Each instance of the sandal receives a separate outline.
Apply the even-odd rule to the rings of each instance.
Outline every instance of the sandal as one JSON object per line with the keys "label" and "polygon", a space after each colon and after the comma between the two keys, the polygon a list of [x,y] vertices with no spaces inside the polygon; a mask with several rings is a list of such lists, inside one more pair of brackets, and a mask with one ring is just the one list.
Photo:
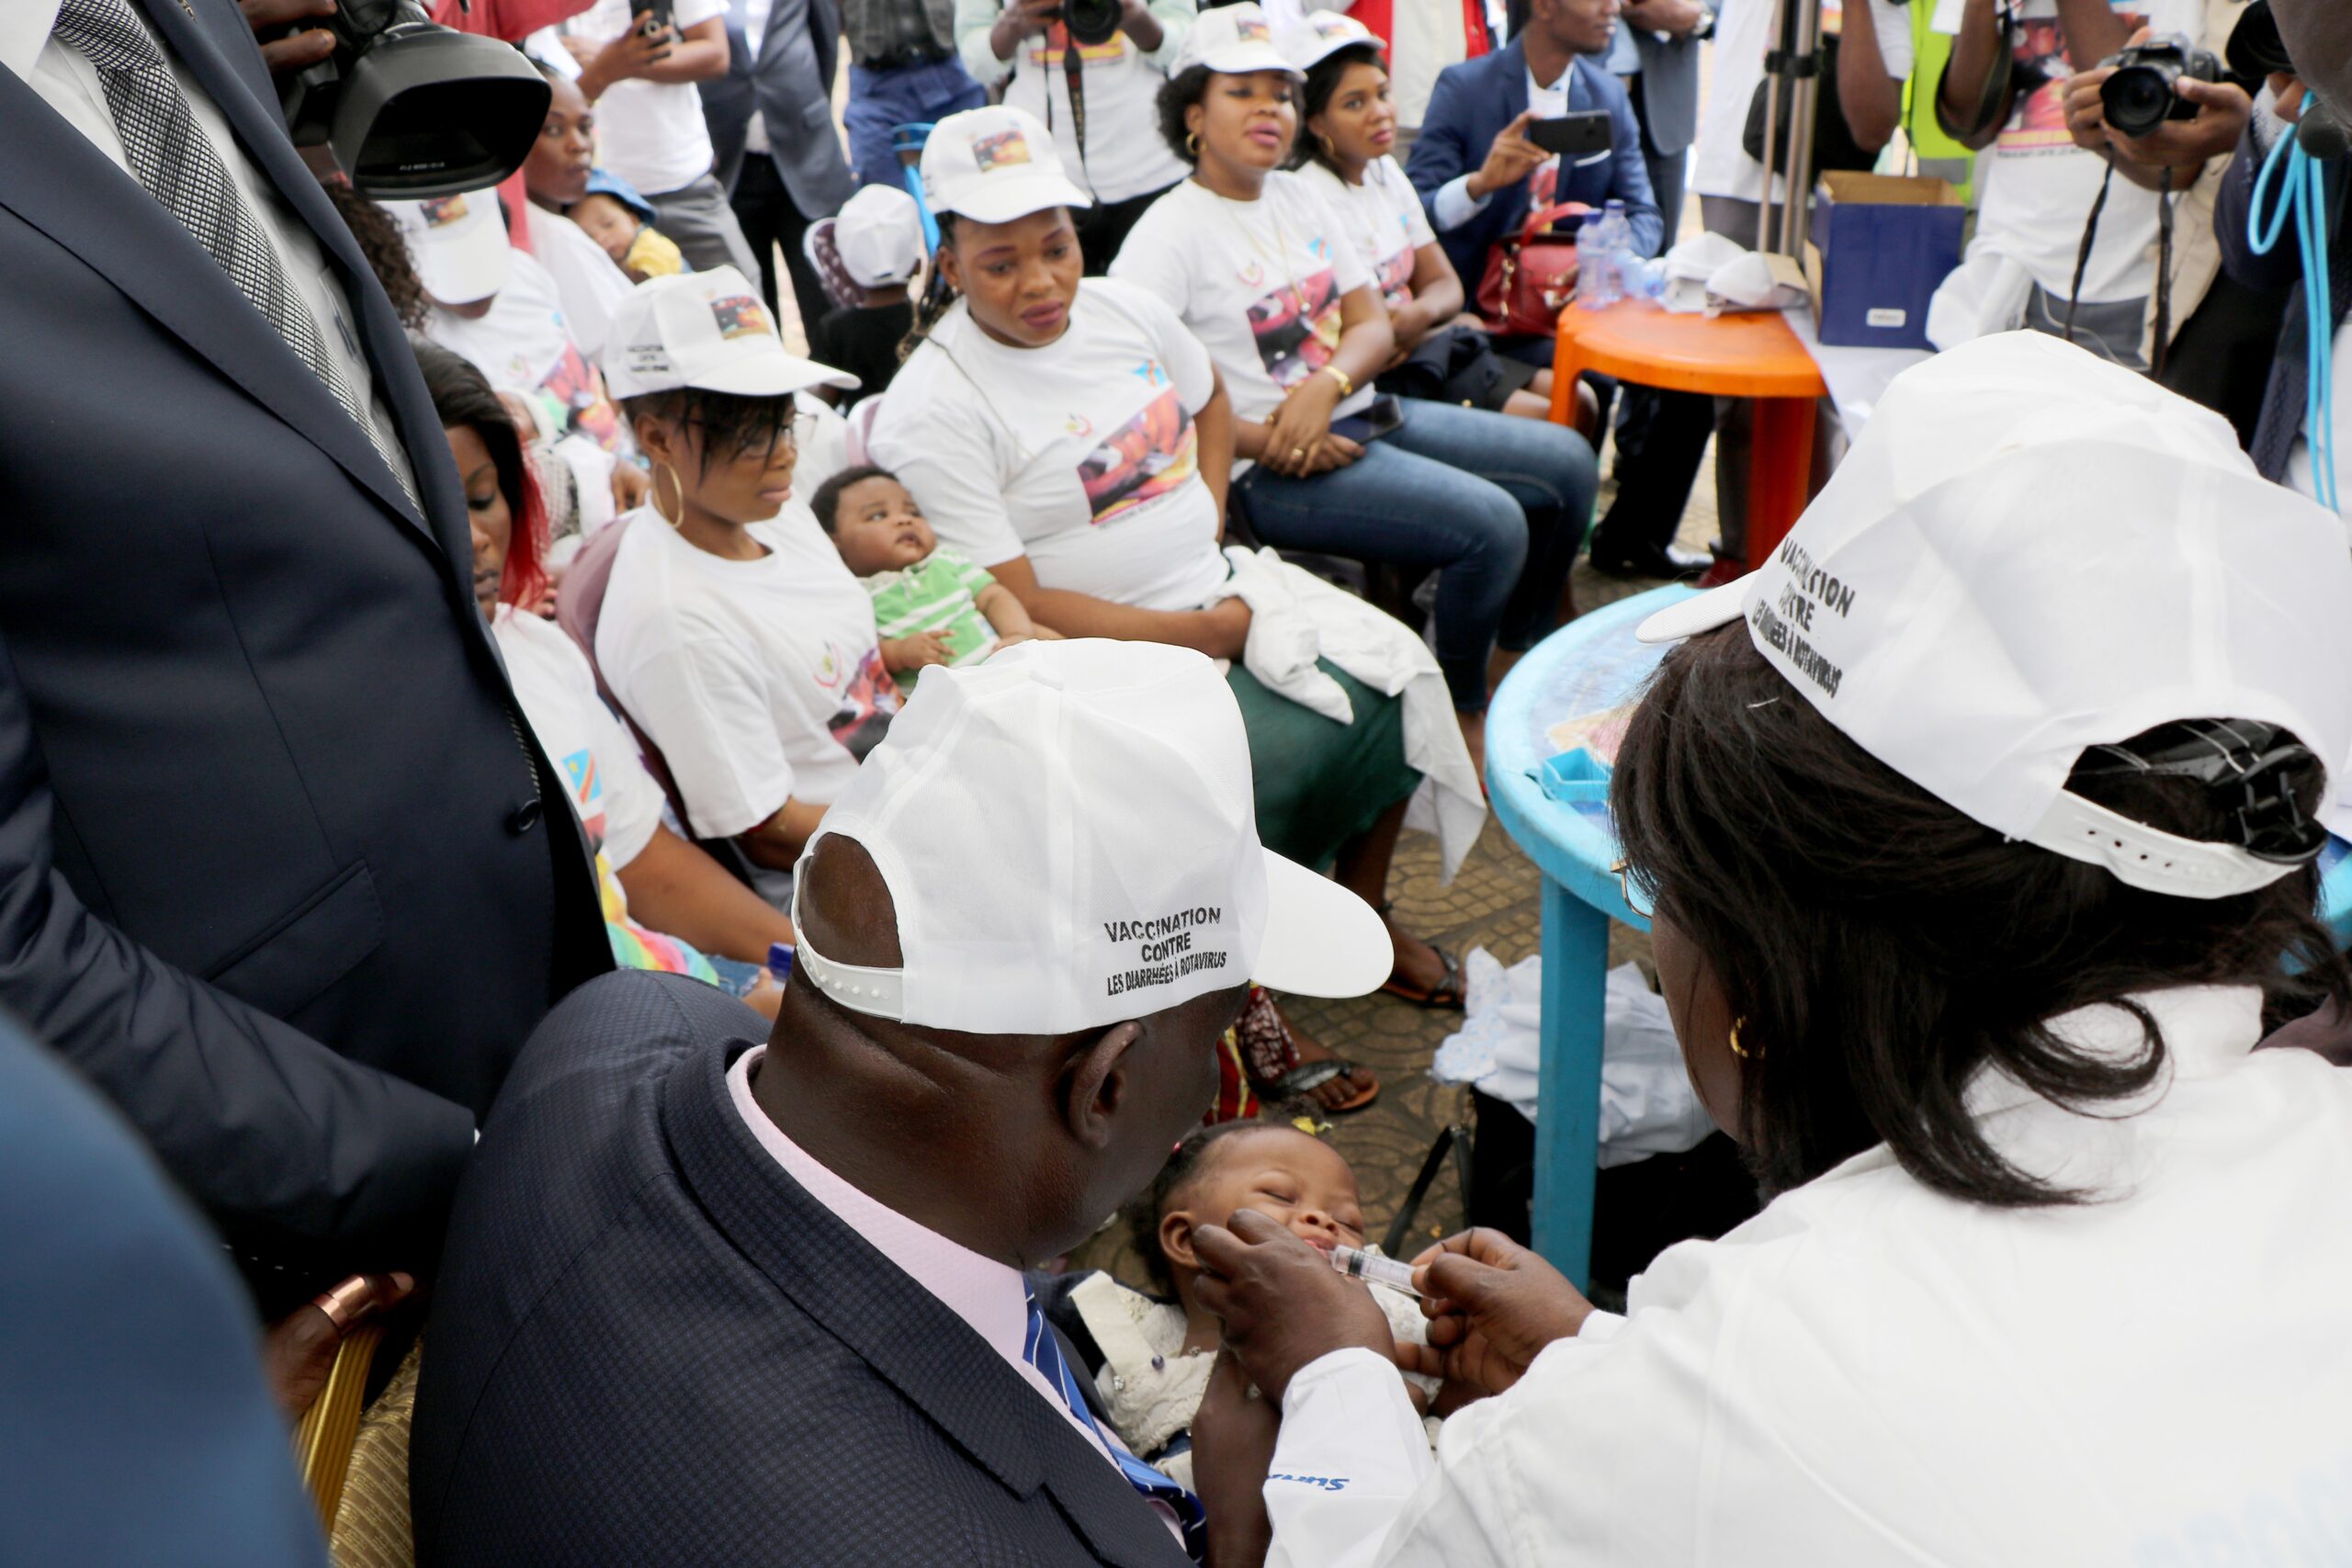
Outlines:
{"label": "sandal", "polygon": [[1352,1082],[1367,1081],[1371,1084],[1338,1106],[1315,1104],[1315,1111],[1327,1117],[1369,1107],[1378,1097],[1381,1087],[1372,1074],[1358,1064],[1329,1055],[1310,1063],[1302,1062],[1296,1042],[1271,996],[1254,986],[1236,1030],[1251,1088],[1267,1102],[1309,1098],[1315,1089],[1344,1075]]}
{"label": "sandal", "polygon": [[[1320,1086],[1344,1075],[1353,1083],[1360,1065],[1334,1057],[1301,1066],[1263,1085],[1257,1086],[1262,1097],[1271,1100],[1302,1100]],[[1376,1082],[1337,1106],[1316,1105],[1316,1110],[1325,1115],[1340,1115],[1363,1109],[1376,1100],[1381,1089]]]}
{"label": "sandal", "polygon": [[[1427,987],[1417,987],[1397,977],[1393,971],[1390,979],[1380,987],[1382,993],[1400,998],[1425,1009],[1459,1011],[1466,1009],[1466,991],[1459,961],[1444,949],[1432,942],[1427,944],[1442,964],[1442,976],[1435,986]],[[1384,902],[1377,911],[1386,921],[1392,905]]]}

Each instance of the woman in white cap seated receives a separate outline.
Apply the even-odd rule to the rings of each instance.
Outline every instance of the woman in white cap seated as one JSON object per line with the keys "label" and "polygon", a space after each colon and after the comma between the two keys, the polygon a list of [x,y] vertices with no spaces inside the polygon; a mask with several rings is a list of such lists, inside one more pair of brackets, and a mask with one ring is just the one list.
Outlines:
{"label": "woman in white cap seated", "polygon": [[[1327,661],[1320,668],[1345,695],[1346,723],[1274,692],[1246,666],[1256,614],[1243,597],[1226,597],[1233,570],[1218,545],[1234,421],[1221,381],[1202,346],[1150,292],[1113,279],[1084,278],[1071,212],[1088,198],[1068,180],[1045,127],[1023,110],[994,107],[954,115],[933,130],[921,165],[929,199],[942,227],[933,283],[917,314],[922,339],[888,393],[868,443],[875,461],[895,471],[941,538],[1010,588],[1037,622],[1065,635],[1180,644],[1234,662],[1228,677],[1250,735],[1260,831],[1286,856],[1335,874],[1369,902],[1380,907],[1405,806],[1434,762],[1414,765],[1415,739],[1444,748],[1470,778],[1437,672],[1405,627],[1351,600],[1425,670],[1434,736],[1414,733],[1403,681],[1376,686]],[[1395,990],[1424,1003],[1461,1005],[1454,961],[1422,941],[1397,931]],[[1314,1087],[1329,1111],[1369,1102],[1371,1075],[1354,1070]]]}
{"label": "woman in white cap seated", "polygon": [[1372,382],[1394,359],[1395,342],[1378,286],[1329,205],[1297,175],[1282,172],[1297,133],[1297,69],[1273,46],[1261,8],[1248,2],[1204,12],[1159,101],[1162,133],[1193,172],[1143,216],[1110,271],[1168,301],[1209,350],[1235,404],[1236,489],[1257,536],[1272,546],[1439,570],[1434,645],[1474,752],[1482,750],[1491,652],[1529,649],[1553,627],[1599,483],[1593,450],[1575,431],[1449,404],[1375,396]]}
{"label": "woman in white cap seated", "polygon": [[[1838,472],[1770,562],[1740,583],[1661,612],[1644,635],[1679,637],[1631,721],[1611,789],[1630,896],[1654,910],[1657,964],[1696,1089],[1773,1196],[1762,1214],[1718,1240],[1673,1247],[1631,1286],[1626,1316],[1597,1312],[1542,1261],[1482,1231],[1432,1247],[1419,1270],[1441,1369],[1470,1397],[1430,1453],[1396,1373],[1385,1320],[1309,1249],[1249,1210],[1196,1239],[1203,1287],[1261,1401],[1222,1395],[1196,1429],[1196,1472],[1210,1507],[1269,1509],[1272,1564],[2068,1564],[2345,1562],[2352,1529],[2352,1076],[2301,1050],[2260,1050],[2267,999],[2347,992],[2347,969],[2314,917],[2321,813],[2352,743],[2352,577],[2335,520],[2257,477],[2223,420],[2055,339],[2019,333],[1970,344],[1898,378]],[[1273,1441],[1254,1476],[1232,1439]]]}
{"label": "woman in white cap seated", "polygon": [[729,266],[645,282],[615,314],[611,381],[652,469],[650,503],[625,517],[595,633],[595,660],[607,686],[663,756],[696,839],[735,839],[756,867],[785,874],[831,802],[885,733],[900,700],[883,661],[870,600],[793,489],[819,479],[801,463],[808,413],[837,425],[830,409],[796,410],[796,397],[821,385],[854,386],[854,378],[786,352],[754,284]]}

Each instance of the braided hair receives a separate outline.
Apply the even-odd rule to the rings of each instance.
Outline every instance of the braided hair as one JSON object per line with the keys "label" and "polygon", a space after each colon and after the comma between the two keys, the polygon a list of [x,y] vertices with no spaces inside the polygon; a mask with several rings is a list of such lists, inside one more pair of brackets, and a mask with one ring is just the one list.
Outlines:
{"label": "braided hair", "polygon": [[937,244],[925,266],[923,288],[912,305],[912,325],[897,350],[902,364],[926,339],[929,333],[948,312],[959,298],[955,288],[946,281],[943,268],[939,265],[939,252],[953,244],[956,220],[954,212],[942,210],[935,214],[938,234]]}

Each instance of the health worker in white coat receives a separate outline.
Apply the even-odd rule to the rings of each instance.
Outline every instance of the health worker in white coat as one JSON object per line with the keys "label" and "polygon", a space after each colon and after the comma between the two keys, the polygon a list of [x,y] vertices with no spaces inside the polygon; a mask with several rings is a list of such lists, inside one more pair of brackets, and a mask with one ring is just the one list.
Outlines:
{"label": "health worker in white coat", "polygon": [[1898,379],[1835,477],[1772,560],[1739,584],[1662,610],[1643,634],[1679,641],[1644,695],[1619,753],[1611,800],[1634,903],[1653,908],[1656,963],[1696,1088],[1771,1195],[1764,1213],[1718,1241],[1672,1247],[1631,1285],[1625,1316],[1598,1312],[1536,1258],[1484,1231],[1431,1248],[1419,1271],[1453,1415],[1430,1451],[1367,1289],[1250,1210],[1194,1238],[1230,1348],[1195,1428],[1195,1479],[1229,1540],[1256,1519],[1272,1565],[2130,1565],[2352,1562],[2352,1074],[2299,1049],[2260,1049],[2267,1012],[2346,994],[2348,972],[2313,916],[2330,775],[2352,751],[2352,565],[2331,517],[2257,477],[2222,420],[2058,340],[2017,333],[1965,344]]}

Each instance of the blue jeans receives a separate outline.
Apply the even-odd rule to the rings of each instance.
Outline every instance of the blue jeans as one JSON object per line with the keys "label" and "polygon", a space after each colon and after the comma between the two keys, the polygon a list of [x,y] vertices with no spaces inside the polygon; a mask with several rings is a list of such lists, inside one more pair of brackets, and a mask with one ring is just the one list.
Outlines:
{"label": "blue jeans", "polygon": [[1440,570],[1434,649],[1457,709],[1475,713],[1487,705],[1487,665],[1494,645],[1524,650],[1553,628],[1561,593],[1591,516],[1598,483],[1596,457],[1585,438],[1563,425],[1406,398],[1404,425],[1366,446],[1363,457],[1345,468],[1302,479],[1254,466],[1239,483],[1250,527],[1273,547]]}
{"label": "blue jeans", "polygon": [[985,106],[988,92],[969,75],[958,60],[952,58],[924,64],[877,71],[852,64],[844,121],[849,135],[852,164],[859,185],[886,184],[904,187],[904,172],[892,147],[892,130],[899,124],[933,123],[950,114]]}

